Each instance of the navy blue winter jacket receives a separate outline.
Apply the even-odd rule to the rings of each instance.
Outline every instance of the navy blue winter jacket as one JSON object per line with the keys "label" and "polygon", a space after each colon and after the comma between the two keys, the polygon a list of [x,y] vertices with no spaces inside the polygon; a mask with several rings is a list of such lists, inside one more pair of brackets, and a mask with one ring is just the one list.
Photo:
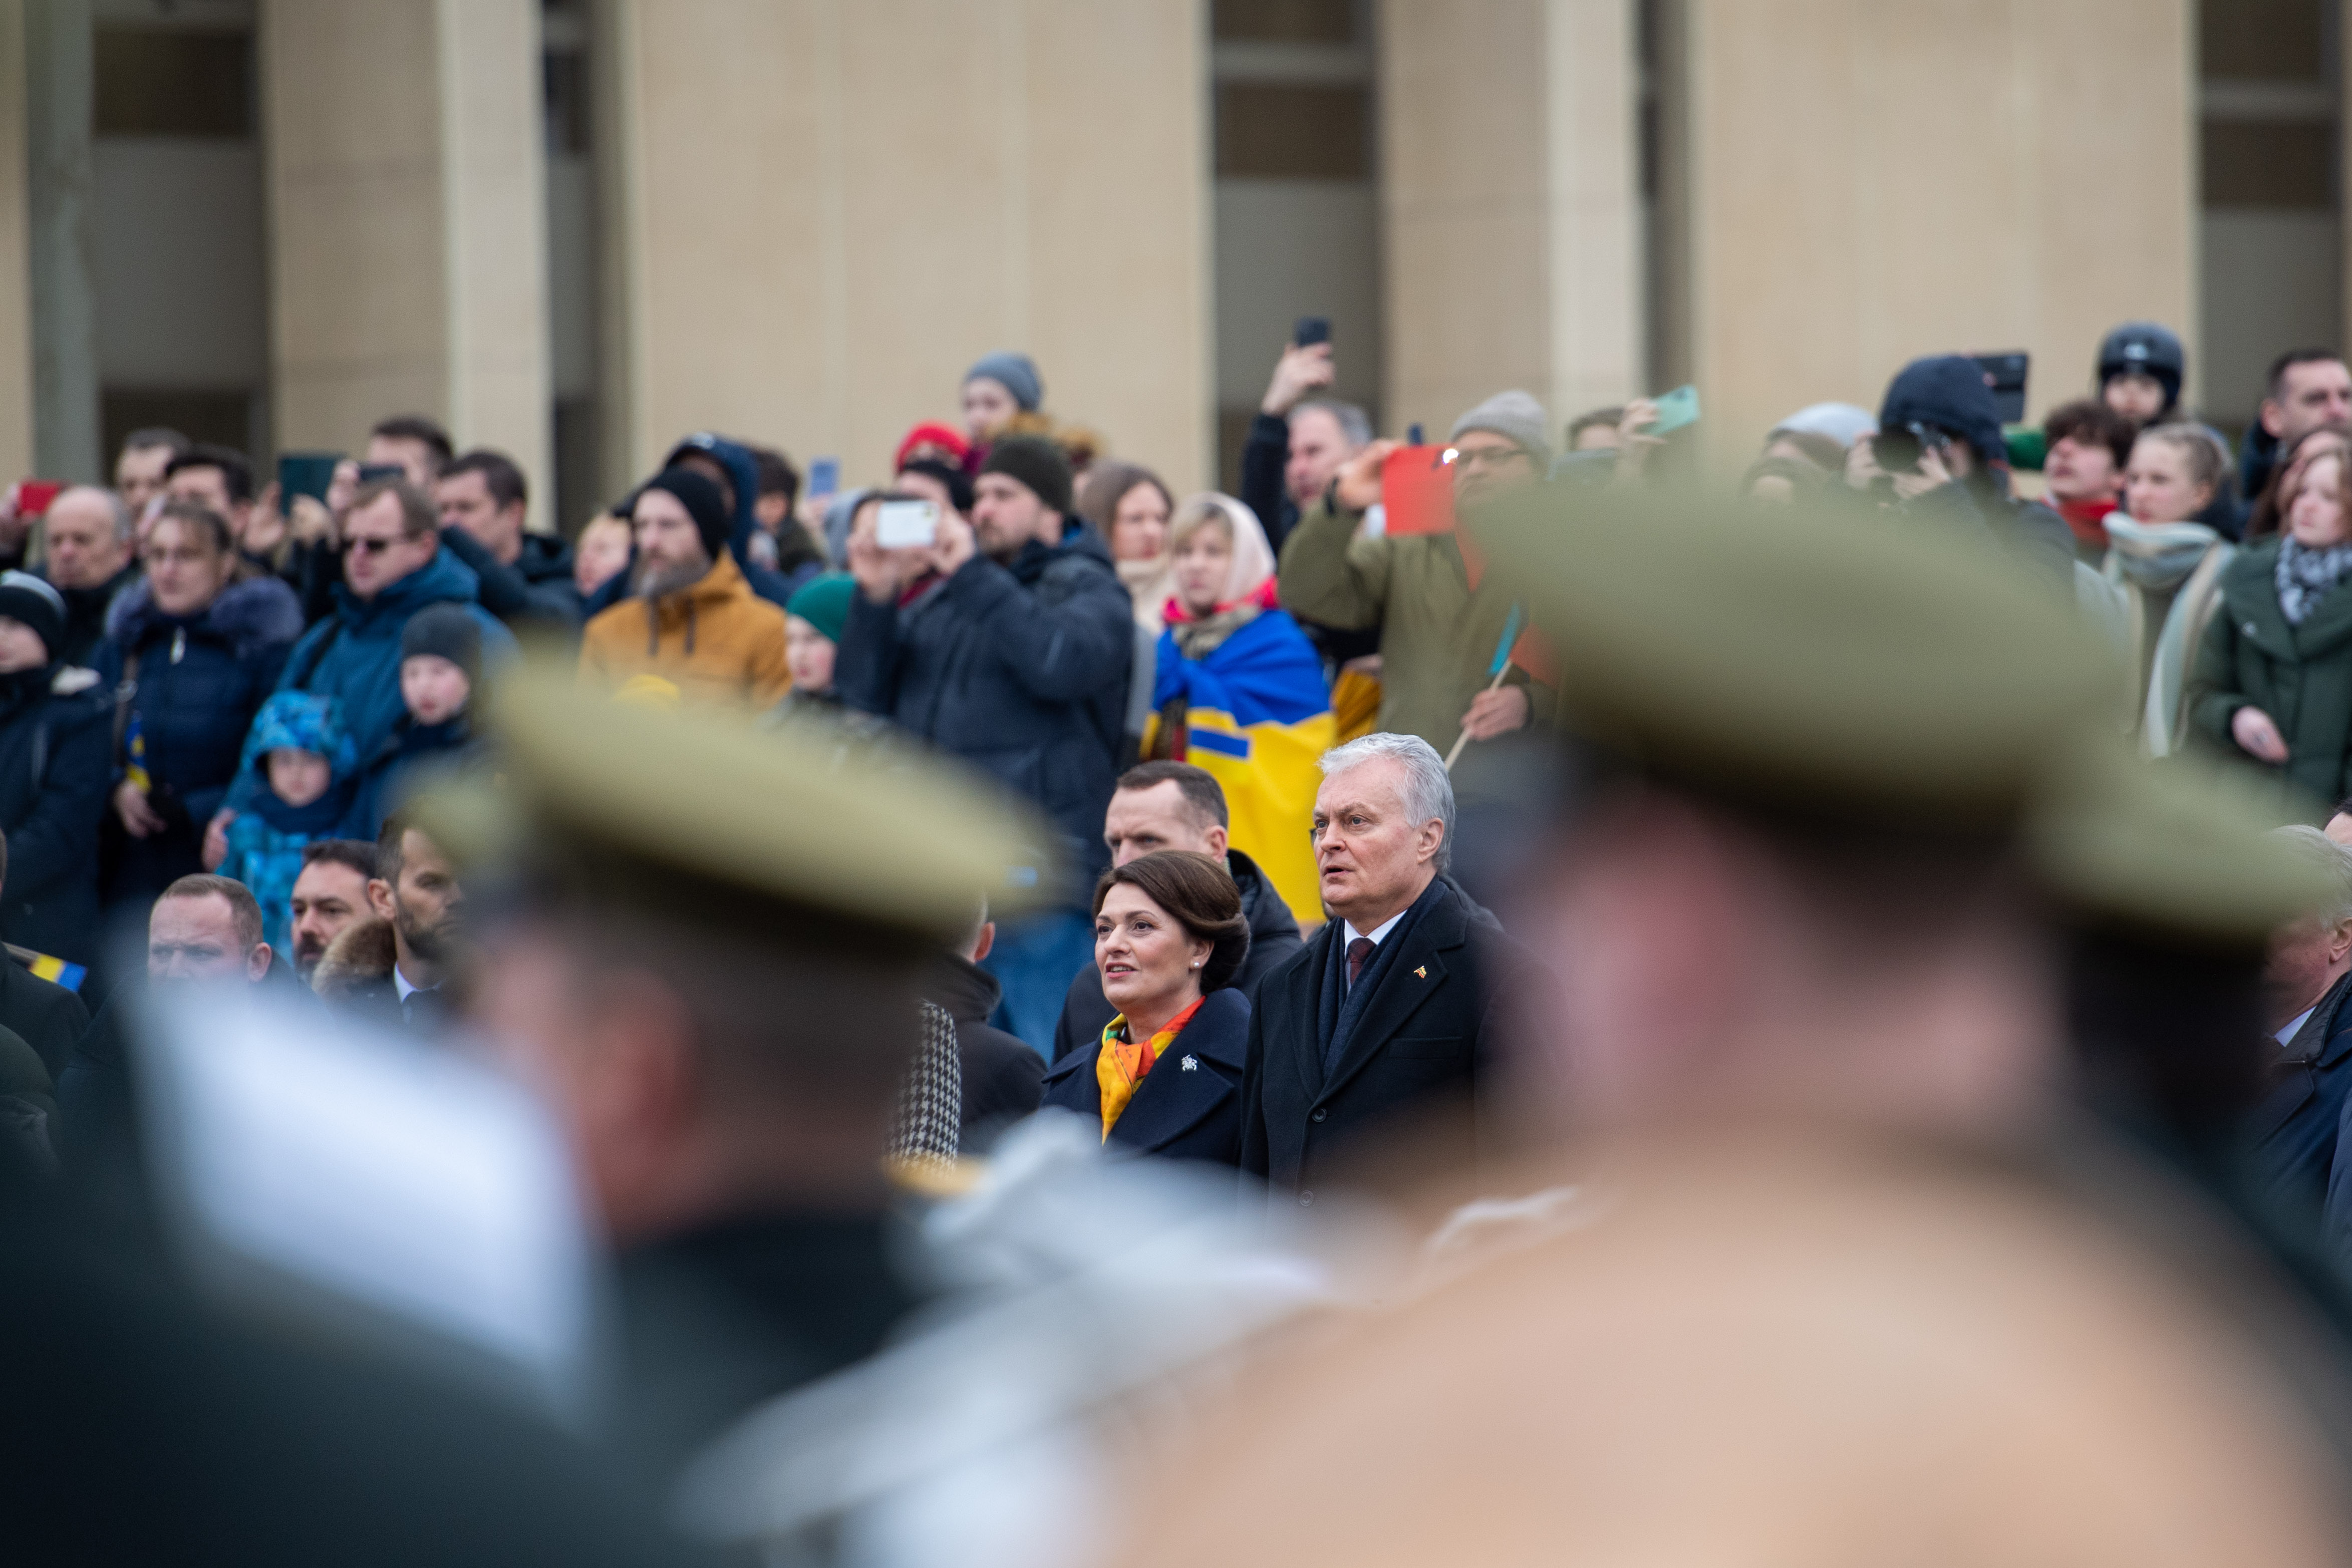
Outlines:
{"label": "navy blue winter jacket", "polygon": [[[299,602],[288,586],[273,577],[230,583],[204,612],[175,617],[156,608],[143,580],[117,601],[108,619],[108,637],[94,660],[102,697],[122,696],[126,747],[134,721],[151,782],[150,801],[169,826],[142,840],[121,835],[105,894],[109,902],[152,898],[178,876],[200,871],[201,831],[221,806],[238,770],[240,750],[256,712],[275,686],[289,650],[302,631]],[[123,758],[115,758],[110,713],[110,789],[124,777]],[[121,691],[136,654],[136,674],[129,692]]]}
{"label": "navy blue winter jacket", "polygon": [[98,940],[98,832],[110,789],[110,698],[89,670],[53,664],[0,677],[0,829],[8,842],[5,889],[0,891],[0,939],[84,964],[93,962]]}
{"label": "navy blue winter jacket", "polygon": [[[287,658],[278,688],[332,695],[341,700],[345,726],[361,758],[373,758],[405,712],[399,684],[400,646],[405,624],[413,614],[436,603],[463,604],[482,627],[486,665],[519,653],[512,633],[477,602],[477,578],[445,547],[424,568],[385,587],[373,600],[362,601],[341,582],[334,587],[335,612],[310,628]],[[232,810],[245,810],[249,781],[240,779],[226,802]]]}

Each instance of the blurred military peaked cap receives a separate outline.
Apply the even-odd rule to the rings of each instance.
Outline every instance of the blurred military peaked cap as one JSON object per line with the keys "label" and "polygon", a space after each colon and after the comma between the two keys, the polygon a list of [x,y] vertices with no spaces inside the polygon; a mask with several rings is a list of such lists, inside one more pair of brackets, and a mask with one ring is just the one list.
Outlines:
{"label": "blurred military peaked cap", "polygon": [[699,899],[733,913],[777,907],[946,941],[968,932],[983,896],[992,909],[1014,913],[1056,892],[1060,868],[1045,862],[1051,832],[1007,798],[986,790],[942,763],[879,767],[791,731],[755,732],[741,714],[619,703],[581,687],[572,671],[537,661],[492,693],[483,717],[500,760],[496,779],[454,780],[426,790],[415,804],[420,823],[464,866],[608,870],[614,897],[678,908]]}
{"label": "blurred military peaked cap", "polygon": [[2059,759],[2028,826],[2029,858],[2047,893],[2079,924],[2116,928],[2186,946],[2258,950],[2276,927],[2322,908],[2338,891],[2326,868],[2275,828],[2324,813],[2320,803],[2283,799],[2279,782],[2246,765],[2190,754],[2153,761],[2137,757],[2117,737],[2087,737]]}
{"label": "blurred military peaked cap", "polygon": [[2115,653],[2095,639],[2045,586],[2026,576],[1990,540],[1876,516],[1805,509],[1768,514],[1696,497],[1617,498],[1613,493],[1553,491],[1508,498],[1465,526],[1523,601],[1555,657],[1560,727],[1637,765],[1738,802],[1837,816],[1859,812],[1889,825],[2004,830],[2015,824],[2051,755],[2071,732],[2105,722],[2121,678]]}

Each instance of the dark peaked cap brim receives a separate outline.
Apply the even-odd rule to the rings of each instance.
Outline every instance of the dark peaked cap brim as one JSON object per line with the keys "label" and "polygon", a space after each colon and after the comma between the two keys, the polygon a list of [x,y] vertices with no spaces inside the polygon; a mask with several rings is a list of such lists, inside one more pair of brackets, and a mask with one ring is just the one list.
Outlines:
{"label": "dark peaked cap brim", "polygon": [[1990,535],[1969,536],[1942,522],[1802,509],[1774,511],[1696,498],[1637,499],[1559,491],[1519,497],[1465,523],[1556,654],[1561,727],[1636,763],[1739,800],[1994,828],[2013,822],[2058,741],[2079,728],[2106,722],[2124,688],[2119,658],[2081,625],[2069,602],[2012,564]]}
{"label": "dark peaked cap brim", "polygon": [[625,703],[582,688],[571,671],[536,661],[498,686],[483,716],[499,753],[497,779],[446,782],[418,798],[419,822],[463,863],[614,864],[720,891],[735,909],[771,904],[947,941],[969,931],[984,896],[992,911],[1017,912],[1060,890],[1049,829],[1005,797],[972,783],[948,764],[923,760],[882,767],[794,731],[756,732],[747,713]]}

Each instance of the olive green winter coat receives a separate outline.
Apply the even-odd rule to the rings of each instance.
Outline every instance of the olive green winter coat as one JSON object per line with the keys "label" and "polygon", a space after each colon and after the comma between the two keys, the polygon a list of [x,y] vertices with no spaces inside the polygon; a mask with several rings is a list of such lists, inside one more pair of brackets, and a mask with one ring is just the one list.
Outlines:
{"label": "olive green winter coat", "polygon": [[1444,755],[1453,747],[1471,702],[1490,682],[1492,663],[1509,616],[1513,595],[1489,575],[1474,593],[1459,546],[1452,535],[1357,538],[1361,514],[1332,510],[1319,502],[1300,519],[1282,550],[1278,583],[1281,604],[1296,615],[1340,629],[1381,628],[1382,699],[1378,721],[1382,730],[1420,736]]}
{"label": "olive green winter coat", "polygon": [[2299,627],[2291,627],[2281,612],[2274,578],[2281,546],[2276,537],[2241,549],[2221,576],[2221,602],[2210,615],[2188,691],[2192,729],[2242,758],[2230,729],[2233,715],[2242,706],[2255,706],[2273,717],[2288,746],[2284,779],[2312,798],[2305,805],[2322,809],[2352,794],[2352,579],[2325,595]]}

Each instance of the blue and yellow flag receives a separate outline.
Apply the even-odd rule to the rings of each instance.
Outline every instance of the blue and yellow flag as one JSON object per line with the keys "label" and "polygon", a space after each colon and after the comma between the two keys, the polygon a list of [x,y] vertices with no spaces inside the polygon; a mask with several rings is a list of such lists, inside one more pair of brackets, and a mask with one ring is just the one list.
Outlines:
{"label": "blue and yellow flag", "polygon": [[1290,615],[1267,609],[1199,662],[1182,657],[1172,632],[1164,632],[1159,649],[1154,706],[1160,708],[1181,696],[1189,706],[1186,760],[1213,774],[1224,790],[1231,817],[1230,843],[1257,862],[1302,924],[1319,924],[1324,918],[1310,831],[1321,755],[1335,744],[1335,720],[1319,659]]}
{"label": "blue and yellow flag", "polygon": [[20,963],[36,977],[57,984],[68,990],[79,992],[87,977],[87,967],[52,956],[9,945],[6,955],[9,960]]}

